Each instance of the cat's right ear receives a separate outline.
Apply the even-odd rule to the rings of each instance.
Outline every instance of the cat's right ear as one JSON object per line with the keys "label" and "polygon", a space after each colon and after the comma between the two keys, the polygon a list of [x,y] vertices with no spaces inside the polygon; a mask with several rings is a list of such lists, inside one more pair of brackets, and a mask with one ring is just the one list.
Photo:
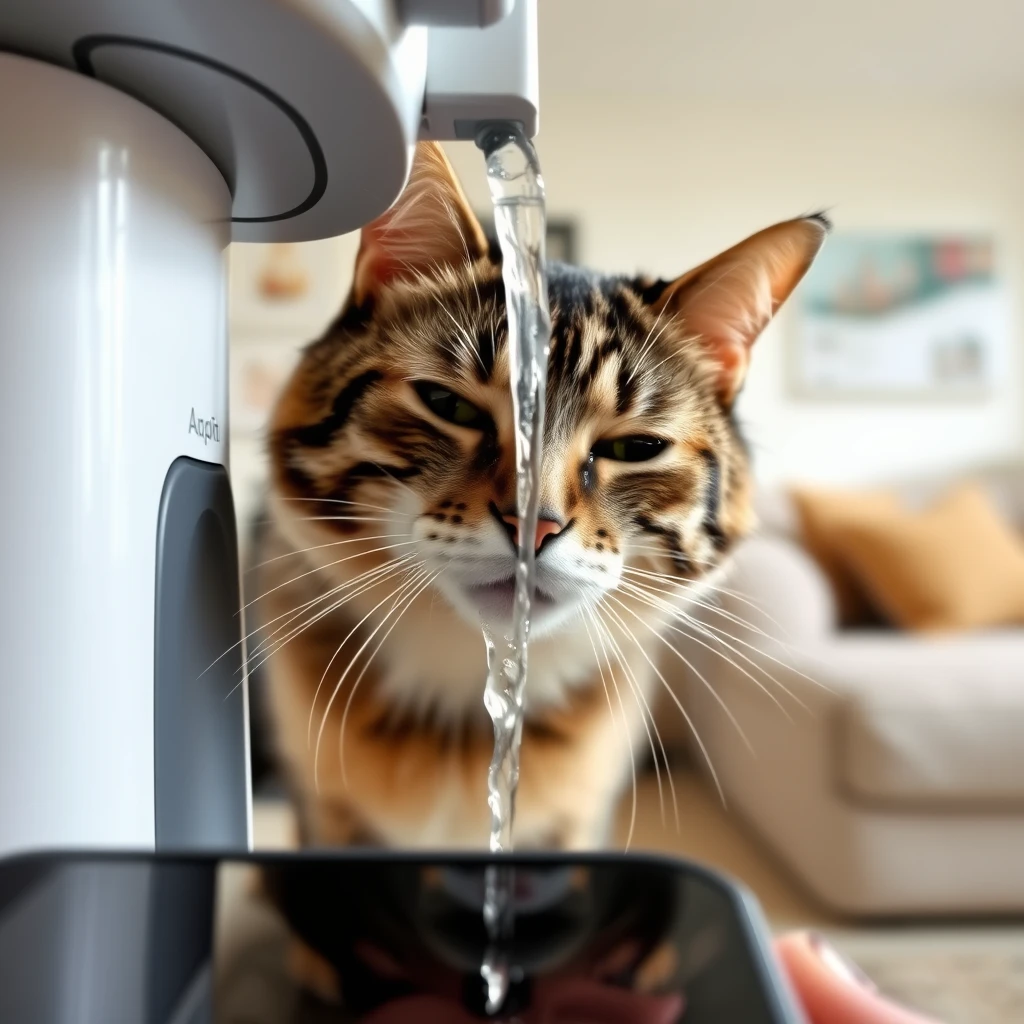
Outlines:
{"label": "cat's right ear", "polygon": [[761,231],[672,282],[663,291],[656,307],[659,316],[666,309],[682,320],[682,330],[700,340],[717,371],[718,398],[725,408],[730,408],[743,384],[753,344],[776,312],[804,276],[824,242],[832,225],[822,213],[781,223]]}
{"label": "cat's right ear", "polygon": [[390,209],[362,230],[355,271],[352,298],[358,306],[393,281],[437,273],[438,269],[471,264],[488,253],[487,239],[465,196],[452,167],[441,147],[434,142],[421,142],[417,146],[410,178],[402,194]]}

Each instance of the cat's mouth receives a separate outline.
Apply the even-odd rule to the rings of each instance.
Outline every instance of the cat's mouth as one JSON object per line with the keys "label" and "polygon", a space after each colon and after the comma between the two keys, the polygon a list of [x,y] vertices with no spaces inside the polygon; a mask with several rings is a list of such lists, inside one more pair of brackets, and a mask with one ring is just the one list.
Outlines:
{"label": "cat's mouth", "polygon": [[[480,610],[485,617],[489,615],[494,616],[508,617],[512,615],[515,593],[515,581],[513,577],[480,585],[468,587],[469,595],[479,604]],[[551,608],[558,603],[556,599],[539,588],[536,587],[533,598],[533,608],[539,610]]]}

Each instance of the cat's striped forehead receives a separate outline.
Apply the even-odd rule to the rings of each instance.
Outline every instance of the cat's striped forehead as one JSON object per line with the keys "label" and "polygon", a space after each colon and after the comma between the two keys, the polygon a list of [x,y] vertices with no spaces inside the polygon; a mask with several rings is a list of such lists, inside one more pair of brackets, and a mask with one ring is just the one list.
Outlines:
{"label": "cat's striped forehead", "polygon": [[[687,339],[676,317],[655,307],[664,283],[601,275],[560,264],[550,264],[548,283],[552,328],[549,360],[547,418],[549,438],[562,441],[584,421],[642,422],[649,433],[671,428],[676,433],[684,420],[718,434],[724,416],[713,395],[709,368],[699,345]],[[510,372],[504,290],[498,265],[486,261],[464,276],[446,275],[432,282],[400,289],[392,306],[380,312],[378,340],[380,359],[404,368],[410,380],[443,377],[445,383],[461,382],[472,399],[485,391],[508,395]]]}

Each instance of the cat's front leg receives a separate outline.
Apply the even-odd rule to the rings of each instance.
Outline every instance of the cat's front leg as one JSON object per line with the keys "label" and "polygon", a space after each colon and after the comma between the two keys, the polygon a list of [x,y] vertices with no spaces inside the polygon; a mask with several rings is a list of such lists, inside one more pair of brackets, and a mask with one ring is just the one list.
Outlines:
{"label": "cat's front leg", "polygon": [[342,799],[319,797],[306,801],[300,812],[300,828],[302,847],[326,848],[347,847],[379,847],[385,845],[374,835],[373,831],[349,803]]}

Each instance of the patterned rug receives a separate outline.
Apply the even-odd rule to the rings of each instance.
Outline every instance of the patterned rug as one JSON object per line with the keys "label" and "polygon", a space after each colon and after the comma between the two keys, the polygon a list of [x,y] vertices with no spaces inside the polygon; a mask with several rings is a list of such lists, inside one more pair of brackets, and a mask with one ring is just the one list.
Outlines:
{"label": "patterned rug", "polygon": [[921,950],[902,952],[889,950],[883,955],[858,949],[854,959],[887,995],[945,1024],[1024,1024],[1024,952],[986,950],[972,951]]}

